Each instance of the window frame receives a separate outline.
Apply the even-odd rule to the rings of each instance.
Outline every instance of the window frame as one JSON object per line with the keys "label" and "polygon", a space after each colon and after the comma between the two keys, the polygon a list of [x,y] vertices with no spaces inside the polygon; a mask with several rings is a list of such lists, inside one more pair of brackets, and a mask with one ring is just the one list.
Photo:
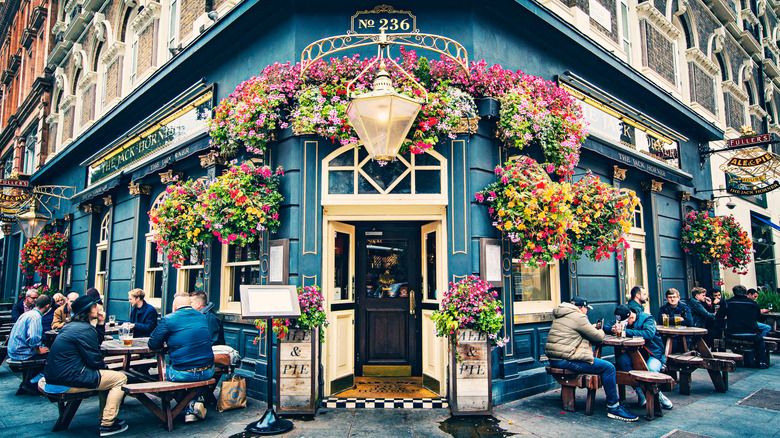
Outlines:
{"label": "window frame", "polygon": [[168,10],[169,15],[168,24],[168,36],[167,41],[168,55],[168,59],[172,58],[174,55],[169,49],[176,47],[179,40],[180,20],[181,12],[180,14],[181,0],[171,0]]}
{"label": "window frame", "polygon": [[539,314],[550,313],[560,304],[561,300],[560,267],[560,261],[556,261],[547,265],[543,268],[534,268],[537,269],[544,269],[548,270],[550,300],[530,301],[518,301],[514,298],[516,294],[514,288],[514,268],[515,262],[519,262],[520,259],[511,258],[510,281],[512,289],[513,313],[516,316],[534,314]]}
{"label": "window frame", "polygon": [[[188,293],[194,291],[194,285],[190,285],[188,279],[188,275],[190,270],[204,270],[204,263],[194,264],[183,265],[179,268],[177,270],[176,289],[176,293],[183,292]],[[208,250],[204,246],[197,249],[203,251]]]}
{"label": "window frame", "polygon": [[[95,282],[94,287],[100,292],[101,296],[105,296],[105,287],[106,273],[109,262],[108,257],[109,231],[109,227],[111,219],[111,213],[109,210],[104,216],[101,222],[98,240],[96,247],[95,270]],[[101,260],[103,256],[106,256],[105,265],[101,269]]]}
{"label": "window frame", "polygon": [[233,283],[233,269],[238,267],[253,266],[257,266],[259,270],[259,284],[262,284],[263,273],[262,262],[265,255],[262,251],[264,239],[259,239],[251,245],[258,245],[258,256],[257,260],[236,261],[230,262],[229,257],[230,245],[226,244],[222,244],[221,253],[221,260],[222,278],[220,288],[220,313],[241,314],[241,307],[240,298],[234,302],[232,294]]}
{"label": "window frame", "polygon": [[[157,273],[160,273],[161,288],[164,283],[163,273],[165,261],[164,255],[161,263],[159,257],[162,255],[156,251],[153,246],[155,243],[153,237],[153,233],[147,233],[145,236],[144,273],[144,281],[145,301],[152,305],[159,310],[162,306],[162,296],[158,297],[154,295]],[[152,266],[151,264],[153,255],[158,257],[157,263],[161,266]],[[164,295],[164,288],[161,294]]]}

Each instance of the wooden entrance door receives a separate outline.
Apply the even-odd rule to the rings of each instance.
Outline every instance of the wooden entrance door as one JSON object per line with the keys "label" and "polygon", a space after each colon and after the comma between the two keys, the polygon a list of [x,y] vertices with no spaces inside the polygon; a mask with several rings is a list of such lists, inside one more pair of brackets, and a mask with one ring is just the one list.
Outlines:
{"label": "wooden entrance door", "polygon": [[356,306],[357,314],[356,337],[357,352],[356,359],[356,373],[363,376],[394,375],[421,375],[420,332],[421,295],[419,286],[420,248],[420,227],[408,227],[388,225],[379,227],[375,226],[357,229],[357,244]]}

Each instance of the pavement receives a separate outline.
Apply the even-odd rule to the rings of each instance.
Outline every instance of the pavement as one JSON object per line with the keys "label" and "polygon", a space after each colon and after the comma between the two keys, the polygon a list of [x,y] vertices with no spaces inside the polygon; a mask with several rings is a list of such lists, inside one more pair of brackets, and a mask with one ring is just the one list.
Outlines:
{"label": "pavement", "polygon": [[[577,390],[577,412],[571,413],[562,411],[559,391],[552,391],[495,407],[493,417],[452,418],[448,410],[354,409],[320,409],[314,418],[293,417],[295,429],[284,436],[293,437],[434,437],[478,438],[515,436],[548,437],[614,437],[618,436],[687,438],[714,437],[780,437],[780,365],[774,365],[766,370],[738,368],[737,372],[731,373],[729,392],[715,393],[706,371],[695,371],[690,396],[684,396],[675,391],[667,394],[674,403],[674,409],[651,422],[643,418],[644,409],[630,408],[631,412],[641,417],[637,422],[627,423],[607,418],[603,391],[599,390],[593,417],[584,415],[584,390]],[[51,429],[57,417],[57,406],[42,396],[13,396],[20,379],[3,364],[0,372],[0,437],[98,437],[98,400],[94,397],[83,401],[68,431],[52,433]],[[196,423],[184,423],[181,417],[175,420],[173,432],[167,432],[158,420],[136,400],[128,397],[120,412],[120,417],[126,420],[131,428],[117,437],[229,437],[242,432],[248,423],[258,420],[265,408],[265,403],[249,398],[247,408],[218,413],[210,405],[206,420]],[[753,407],[738,403],[762,389],[770,396],[766,401],[752,404],[762,407]],[[634,402],[633,390],[628,388],[628,402]]]}

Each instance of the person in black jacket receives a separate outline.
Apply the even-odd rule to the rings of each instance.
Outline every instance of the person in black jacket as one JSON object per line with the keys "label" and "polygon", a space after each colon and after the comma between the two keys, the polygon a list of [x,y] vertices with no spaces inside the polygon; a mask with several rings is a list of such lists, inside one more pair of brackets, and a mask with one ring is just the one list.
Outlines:
{"label": "person in black jacket", "polygon": [[[126,375],[120,372],[107,370],[99,347],[105,332],[105,314],[98,310],[99,301],[86,295],[77,299],[71,306],[73,313],[70,321],[62,329],[51,347],[44,371],[47,392],[60,392],[75,393],[95,390],[99,391],[101,417],[100,436],[108,436],[125,431],[128,427],[124,422],[116,419],[123,397],[123,392],[121,388],[127,381]],[[96,326],[92,327],[91,320],[97,320]]]}
{"label": "person in black jacket", "polygon": [[211,337],[212,346],[217,345],[225,345],[226,343],[224,335],[224,330],[222,320],[218,318],[212,309],[214,307],[213,303],[209,302],[205,291],[200,290],[191,292],[189,295],[192,307],[206,316]]}
{"label": "person in black jacket", "polygon": [[763,369],[768,368],[768,353],[764,339],[757,323],[761,313],[760,308],[756,302],[747,297],[747,289],[741,285],[733,286],[734,297],[723,302],[716,315],[716,329],[720,330],[725,328],[725,335],[730,338],[753,341],[758,361],[758,368]]}
{"label": "person in black jacket", "polygon": [[128,294],[128,300],[131,306],[130,317],[129,321],[133,330],[133,337],[149,337],[158,325],[158,314],[155,308],[144,300],[145,294],[144,289],[133,289]]}
{"label": "person in black jacket", "polygon": [[[170,363],[166,369],[167,380],[183,382],[201,381],[211,379],[214,374],[214,359],[208,322],[206,316],[191,307],[191,301],[189,296],[175,296],[173,303],[174,312],[162,318],[150,338],[148,344],[151,349],[161,349],[166,342]],[[205,418],[206,410],[199,396],[198,401],[192,401],[185,411],[185,422],[194,421]]]}
{"label": "person in black jacket", "polygon": [[687,301],[693,318],[692,323],[692,327],[704,328],[708,330],[708,334],[703,337],[708,346],[712,347],[713,329],[715,318],[715,313],[708,311],[707,304],[706,289],[699,287],[694,287],[691,292],[692,297]]}
{"label": "person in black jacket", "polygon": [[12,308],[11,315],[11,322],[15,323],[23,313],[33,310],[35,307],[35,302],[39,295],[37,289],[28,289],[25,294],[24,298],[19,300]]}

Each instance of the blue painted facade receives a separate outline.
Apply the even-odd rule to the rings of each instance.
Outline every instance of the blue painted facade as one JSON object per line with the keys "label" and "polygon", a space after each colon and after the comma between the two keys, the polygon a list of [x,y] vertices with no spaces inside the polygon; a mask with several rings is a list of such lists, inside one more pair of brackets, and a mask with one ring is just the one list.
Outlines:
{"label": "blue painted facade", "polygon": [[[553,80],[569,71],[689,139],[680,144],[682,171],[691,176],[661,176],[609,157],[621,147],[593,136],[586,141],[575,179],[590,169],[607,183],[635,190],[642,200],[651,309],[659,308],[664,290],[674,286],[686,295],[693,282],[693,270],[681,253],[678,243],[682,213],[696,201],[682,202],[678,192],[711,186],[709,169],[699,167],[698,146],[723,134],[650,82],[531,0],[478,2],[398,2],[392,6],[415,13],[420,30],[453,38],[468,48],[469,57]],[[304,46],[320,38],[345,33],[353,12],[377,6],[368,2],[271,2],[247,1],[239,4],[175,57],[33,176],[33,184],[75,185],[77,193],[86,189],[86,170],[81,163],[202,78],[206,85],[216,85],[217,99],[225,98],[240,83],[273,62],[297,61]],[[186,178],[215,177],[224,167],[217,165],[202,167],[198,156],[207,153],[207,149],[178,159],[147,175],[129,173],[116,177],[116,186],[62,204],[55,217],[71,216],[64,226],[71,236],[72,289],[81,292],[94,285],[99,229],[105,215],[110,215],[105,290],[108,312],[120,316],[128,313],[127,292],[134,287],[143,287],[148,211],[153,200],[165,189],[157,173],[168,169],[184,173]],[[272,167],[283,166],[281,228],[270,239],[290,239],[290,285],[323,284],[322,190],[321,161],[337,147],[327,140],[284,132],[264,158]],[[475,203],[473,195],[494,180],[493,168],[511,154],[493,137],[495,119],[484,113],[477,133],[441,143],[435,149],[448,160],[448,189],[447,226],[456,232],[448,233],[447,265],[450,278],[479,272],[479,238],[501,238],[492,225],[485,206]],[[502,293],[507,315],[506,333],[512,338],[509,348],[493,350],[494,402],[501,403],[538,393],[552,386],[544,371],[544,345],[549,327],[549,315],[539,315],[537,320],[514,322],[511,282],[507,278]],[[560,290],[552,292],[565,302],[575,295],[587,296],[596,309],[590,319],[610,316],[615,305],[625,300],[625,265],[613,258],[599,263],[584,260],[560,264]],[[224,315],[226,341],[245,357],[240,372],[249,377],[250,394],[259,395],[265,391],[265,344],[255,345],[256,327],[231,315]],[[204,263],[206,289],[212,302],[220,303],[221,250],[212,247]],[[5,241],[5,294],[19,286],[17,234]],[[163,269],[162,312],[169,312],[176,284],[176,270],[166,265]],[[642,183],[652,179],[665,182],[659,192],[643,190]],[[129,183],[151,186],[148,194],[130,195]],[[208,140],[201,136],[177,147],[183,149]],[[624,180],[615,178],[614,165],[628,171]],[[105,205],[104,196],[111,196],[110,205]],[[638,160],[653,165],[649,157]]]}

